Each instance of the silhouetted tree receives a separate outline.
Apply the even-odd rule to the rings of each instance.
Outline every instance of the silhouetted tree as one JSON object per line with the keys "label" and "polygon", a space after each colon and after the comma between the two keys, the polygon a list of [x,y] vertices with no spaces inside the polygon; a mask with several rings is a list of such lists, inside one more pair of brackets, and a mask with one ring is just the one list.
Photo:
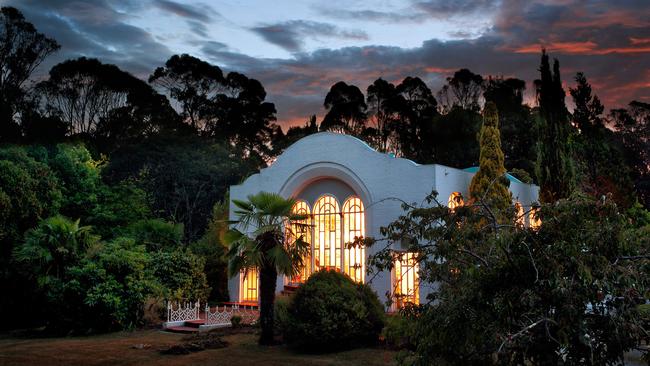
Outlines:
{"label": "silhouetted tree", "polygon": [[625,162],[623,148],[616,138],[615,133],[604,126],[602,114],[604,109],[598,97],[592,94],[592,89],[583,73],[577,73],[575,79],[577,86],[569,89],[575,106],[572,121],[578,130],[574,137],[574,153],[578,177],[577,181],[581,190],[599,199],[603,196],[609,194],[618,205],[625,208],[629,207],[635,202],[636,196],[633,191],[634,187],[631,176],[631,170]]}
{"label": "silhouetted tree", "polygon": [[539,91],[540,125],[540,137],[538,147],[537,177],[540,185],[540,201],[550,203],[562,198],[566,198],[572,193],[575,183],[575,175],[569,138],[571,131],[571,127],[565,103],[565,93],[562,87],[558,60],[554,61],[552,74],[548,56],[544,49],[541,57]]}
{"label": "silhouetted tree", "polygon": [[419,77],[406,77],[396,88],[398,97],[395,108],[399,119],[391,125],[391,131],[395,138],[396,152],[401,156],[422,163],[431,163],[434,158],[434,145],[433,120],[437,115],[437,101],[425,83]]}
{"label": "silhouetted tree", "polygon": [[523,80],[511,78],[506,79],[489,77],[485,82],[483,95],[486,102],[492,102],[496,105],[498,112],[502,146],[507,170],[522,169],[530,176],[534,175],[536,156],[535,144],[536,138],[534,131],[534,119],[528,106],[523,104],[523,95],[526,85]]}
{"label": "silhouetted tree", "polygon": [[157,68],[149,78],[149,82],[164,89],[179,104],[184,121],[197,130],[205,129],[206,122],[202,119],[216,95],[225,91],[226,87],[226,81],[221,70],[218,66],[212,65],[195,57],[185,54],[180,55],[174,55],[166,61],[165,66]]}
{"label": "silhouetted tree", "polygon": [[439,116],[434,119],[432,136],[433,136],[435,163],[446,165],[458,168],[465,168],[478,165],[479,153],[479,146],[477,139],[482,120],[480,114],[476,111],[463,109],[458,106],[454,107],[445,114]]}
{"label": "silhouetted tree", "polygon": [[573,123],[580,131],[585,132],[596,127],[603,126],[602,115],[604,108],[597,95],[592,95],[592,89],[586,78],[582,72],[578,72],[576,75],[575,80],[577,84],[575,88],[570,88],[570,93],[573,98],[575,106],[573,113]]}
{"label": "silhouetted tree", "polygon": [[293,126],[289,128],[285,134],[280,130],[273,142],[274,154],[276,156],[283,152],[288,147],[302,138],[315,133],[319,132],[319,127],[317,122],[316,115],[312,115],[309,119],[304,125],[300,126]]}
{"label": "silhouetted tree", "polygon": [[638,101],[634,101],[629,104],[628,109],[612,109],[611,116],[616,131],[616,135],[623,146],[625,159],[628,165],[632,170],[635,188],[643,205],[647,208],[650,208],[650,104]]}
{"label": "silhouetted tree", "polygon": [[218,93],[204,109],[203,119],[206,123],[205,128],[205,134],[214,138],[225,141],[232,145],[242,149],[246,155],[258,158],[262,160],[268,160],[273,157],[273,150],[272,145],[276,134],[281,131],[275,123],[276,119],[276,111],[274,103],[265,102],[266,92],[259,80],[251,79],[240,73],[230,72],[225,79],[225,93]]}
{"label": "silhouetted tree", "polygon": [[367,101],[369,116],[376,130],[376,142],[375,144],[379,151],[387,151],[392,143],[391,133],[398,118],[397,114],[398,104],[397,91],[395,85],[380,78],[373,82],[367,89]]}
{"label": "silhouetted tree", "polygon": [[103,148],[125,139],[143,137],[157,132],[166,127],[174,128],[174,122],[178,122],[177,116],[166,98],[156,92],[145,82],[111,64],[103,64],[99,60],[82,57],[77,59],[68,60],[54,66],[49,73],[49,79],[38,84],[37,91],[42,93],[46,108],[45,116],[52,118],[59,118],[66,123],[70,134],[87,135],[101,140]]}
{"label": "silhouetted tree", "polygon": [[60,48],[56,41],[37,31],[33,25],[25,20],[21,12],[12,7],[2,7],[0,11],[0,135],[0,141],[13,140],[19,138],[20,134],[19,126],[13,118],[19,111],[25,95],[24,84],[45,58]]}
{"label": "silhouetted tree", "polygon": [[245,155],[257,157],[262,165],[273,156],[272,141],[278,130],[273,123],[276,119],[274,104],[265,101],[266,91],[260,82],[237,72],[231,72],[225,76],[218,66],[212,65],[195,57],[185,54],[172,56],[163,67],[158,67],[149,78],[149,82],[162,88],[180,105],[183,119],[193,128],[205,135],[230,144],[241,146]]}
{"label": "silhouetted tree", "polygon": [[443,87],[440,93],[444,110],[449,110],[454,106],[458,106],[463,109],[473,110],[477,111],[480,109],[479,100],[481,96],[483,81],[482,76],[474,73],[467,69],[463,68],[455,72],[453,76],[447,78],[448,84]]}
{"label": "silhouetted tree", "polygon": [[363,93],[355,85],[349,85],[342,81],[333,85],[325,98],[324,105],[328,112],[324,117],[319,128],[323,131],[332,131],[357,135],[361,133],[366,124],[367,115],[366,114],[367,107]]}

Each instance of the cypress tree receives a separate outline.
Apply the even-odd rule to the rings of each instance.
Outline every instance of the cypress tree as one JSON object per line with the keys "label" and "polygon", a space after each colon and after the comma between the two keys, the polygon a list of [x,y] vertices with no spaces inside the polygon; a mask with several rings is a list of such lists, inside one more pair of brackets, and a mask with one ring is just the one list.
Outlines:
{"label": "cypress tree", "polygon": [[565,103],[565,93],[562,87],[558,60],[554,60],[553,72],[551,73],[548,55],[543,49],[540,68],[541,78],[539,82],[539,131],[538,156],[536,170],[537,176],[540,186],[540,202],[550,203],[569,196],[575,187],[575,175],[573,163],[571,157],[571,148],[569,140],[571,131],[569,116]]}
{"label": "cypress tree", "polygon": [[507,218],[507,213],[512,201],[512,197],[507,187],[507,178],[505,178],[504,155],[502,150],[500,137],[498,112],[496,106],[493,102],[488,102],[485,106],[483,114],[483,124],[480,131],[479,138],[480,149],[479,166],[479,170],[472,179],[469,190],[472,202],[482,201],[486,204],[494,211],[499,221],[505,221]]}

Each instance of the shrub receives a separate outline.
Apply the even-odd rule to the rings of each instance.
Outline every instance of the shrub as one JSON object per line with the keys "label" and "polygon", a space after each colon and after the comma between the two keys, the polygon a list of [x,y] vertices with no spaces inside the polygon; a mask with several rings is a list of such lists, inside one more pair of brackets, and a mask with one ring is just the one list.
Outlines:
{"label": "shrub", "polygon": [[282,333],[284,328],[287,326],[289,314],[289,307],[291,303],[291,297],[284,296],[280,296],[275,299],[274,306],[274,317],[275,329]]}
{"label": "shrub", "polygon": [[[132,328],[142,324],[145,307],[145,301],[153,294],[158,292],[158,285],[150,270],[151,258],[143,246],[138,244],[130,238],[117,238],[112,241],[103,245],[96,253],[88,253],[87,258],[82,261],[80,265],[68,268],[70,279],[65,286],[65,293],[69,296],[75,298],[80,296],[82,303],[78,305],[79,312],[70,317],[77,322],[76,327],[81,327],[95,331],[107,331]],[[74,305],[66,302],[70,313],[75,311]]]}
{"label": "shrub", "polygon": [[148,251],[156,251],[160,250],[171,251],[178,249],[182,244],[183,234],[184,228],[182,224],[177,224],[159,219],[149,219],[137,221],[127,227],[125,235],[134,238],[137,242],[145,245]]}
{"label": "shrub", "polygon": [[384,310],[376,294],[366,285],[355,283],[346,275],[333,271],[321,271],[314,274],[299,288],[289,306],[287,321],[283,331],[284,338],[291,347],[307,351],[327,351],[376,343],[384,322]]}
{"label": "shrub", "polygon": [[229,227],[228,222],[228,203],[216,203],[213,208],[213,215],[203,236],[198,241],[194,242],[189,245],[190,250],[195,254],[205,259],[205,267],[204,269],[208,282],[211,286],[211,291],[208,297],[209,301],[228,301],[229,297],[227,285],[228,284],[227,261],[225,255],[227,251],[227,246],[222,239]]}
{"label": "shrub", "polygon": [[235,315],[231,317],[231,322],[232,328],[239,328],[241,325],[242,321],[242,317],[237,315]]}
{"label": "shrub", "polygon": [[386,317],[386,324],[382,331],[382,335],[387,346],[397,349],[413,349],[415,342],[415,330],[416,322],[414,318],[400,314],[390,316]]}
{"label": "shrub", "polygon": [[166,299],[177,301],[188,300],[197,301],[195,300],[206,301],[210,290],[204,271],[205,260],[189,251],[180,249],[172,252],[166,252],[162,251],[152,254],[152,266],[154,275],[162,286],[162,294]]}

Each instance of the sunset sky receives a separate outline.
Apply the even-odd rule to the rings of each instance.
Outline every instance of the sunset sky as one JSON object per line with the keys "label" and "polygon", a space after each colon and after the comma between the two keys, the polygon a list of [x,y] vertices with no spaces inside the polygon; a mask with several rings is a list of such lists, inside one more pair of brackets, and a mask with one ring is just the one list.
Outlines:
{"label": "sunset sky", "polygon": [[39,72],[41,76],[54,64],[66,59],[82,56],[95,57],[106,63],[113,63],[144,79],[173,54],[188,53],[217,65],[227,71],[239,71],[262,82],[268,93],[267,99],[277,105],[279,123],[284,126],[304,123],[311,114],[324,115],[323,100],[331,85],[340,80],[353,83],[363,90],[378,76],[397,83],[407,76],[420,76],[435,93],[453,71],[463,67],[484,75],[498,75],[525,79],[530,93],[532,80],[536,78],[540,50],[543,45],[560,63],[565,85],[572,86],[575,72],[583,70],[607,108],[620,107],[635,99],[650,102],[650,0],[584,1],[555,0],[551,1],[482,0],[474,1],[340,1],[255,1],[87,0],[0,0],[3,5],[15,6],[42,32],[56,39],[63,48],[42,66]]}

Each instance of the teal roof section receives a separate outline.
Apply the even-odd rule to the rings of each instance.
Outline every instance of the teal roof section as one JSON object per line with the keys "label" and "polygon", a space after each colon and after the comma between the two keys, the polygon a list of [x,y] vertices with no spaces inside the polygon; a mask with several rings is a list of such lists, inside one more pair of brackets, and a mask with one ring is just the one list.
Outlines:
{"label": "teal roof section", "polygon": [[[510,174],[506,172],[506,176],[508,180],[515,183],[519,183],[523,184],[523,182],[518,179]],[[478,172],[479,168],[480,167],[474,166],[462,170],[464,171],[474,173]]]}

